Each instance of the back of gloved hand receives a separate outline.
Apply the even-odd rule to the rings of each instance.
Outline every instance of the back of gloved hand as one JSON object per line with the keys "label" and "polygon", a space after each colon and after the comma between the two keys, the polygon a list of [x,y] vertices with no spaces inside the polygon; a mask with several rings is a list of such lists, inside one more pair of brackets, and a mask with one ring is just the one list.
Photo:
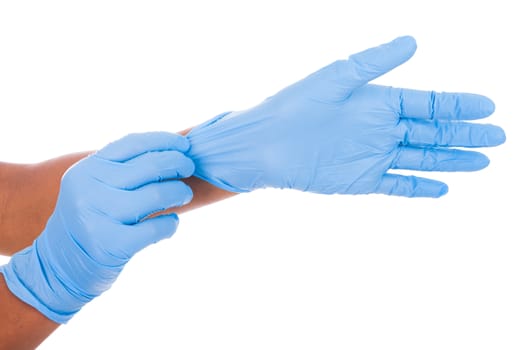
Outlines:
{"label": "back of gloved hand", "polygon": [[223,114],[193,129],[188,135],[192,146],[189,155],[197,165],[195,175],[223,189],[234,192],[244,192],[266,187],[289,188],[318,193],[338,193],[351,194],[378,193],[406,196],[438,197],[447,192],[447,186],[441,182],[413,176],[403,176],[390,173],[389,169],[403,169],[429,171],[474,171],[488,166],[488,160],[483,154],[452,148],[494,146],[504,142],[505,134],[500,127],[463,122],[486,117],[494,111],[494,105],[488,98],[478,95],[459,93],[434,93],[367,84],[371,80],[402,64],[412,56],[417,46],[412,37],[401,37],[390,43],[355,54],[344,60],[335,62],[268,98],[260,104],[248,110]]}
{"label": "back of gloved hand", "polygon": [[65,323],[88,302],[108,289],[131,257],[146,246],[171,236],[177,228],[178,218],[176,214],[164,215],[153,218],[146,218],[151,214],[170,207],[184,205],[192,199],[192,190],[178,179],[191,176],[194,170],[193,162],[182,153],[189,149],[189,140],[179,135],[159,132],[128,135],[75,164],[63,175],[60,191],[55,209],[44,230],[31,246],[14,255],[8,264],[0,267],[9,289],[20,299],[38,310],[50,319],[58,323]]}

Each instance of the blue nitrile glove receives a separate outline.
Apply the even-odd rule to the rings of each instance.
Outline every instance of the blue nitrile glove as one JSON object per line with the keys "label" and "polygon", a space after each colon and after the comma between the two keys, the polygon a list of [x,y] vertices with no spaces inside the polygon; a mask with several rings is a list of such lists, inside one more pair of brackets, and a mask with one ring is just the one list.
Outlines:
{"label": "blue nitrile glove", "polygon": [[401,37],[389,43],[352,55],[346,60],[337,61],[279,92],[251,109],[223,114],[193,129],[188,135],[192,146],[188,155],[194,160],[196,167],[195,175],[223,189],[234,192],[244,192],[266,187],[289,188],[318,193],[338,193],[351,194],[378,193],[413,197],[439,197],[448,191],[444,183],[424,178],[391,174],[389,169],[404,169],[430,171],[472,171],[484,168],[490,162],[483,154],[455,149],[451,147],[482,147],[499,145],[506,140],[502,129],[495,126],[462,122],[486,117],[494,111],[494,105],[488,98],[474,94],[426,92],[366,84],[408,60],[417,49],[413,37]]}
{"label": "blue nitrile glove", "polygon": [[174,134],[156,132],[141,134],[132,134],[107,146],[96,153],[80,161],[64,174],[56,206],[44,230],[31,246],[14,255],[8,264],[0,268],[11,292],[23,301],[37,309],[48,318],[58,323],[65,323],[89,301],[109,289],[130,258],[146,246],[171,236],[177,228],[178,218],[176,213],[145,219],[148,215],[167,208],[187,204],[192,198],[192,190],[178,179],[191,176],[194,170],[194,163],[182,153],[188,151],[189,143],[185,137]]}

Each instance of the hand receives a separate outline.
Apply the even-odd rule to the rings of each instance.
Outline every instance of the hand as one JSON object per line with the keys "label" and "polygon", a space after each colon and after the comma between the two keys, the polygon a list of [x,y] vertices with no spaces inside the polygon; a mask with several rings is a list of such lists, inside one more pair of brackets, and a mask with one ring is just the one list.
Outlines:
{"label": "hand", "polygon": [[107,146],[98,152],[82,160],[68,170],[63,176],[59,195],[55,209],[44,230],[32,245],[13,256],[8,265],[2,266],[1,270],[12,293],[57,323],[64,323],[80,310],[83,305],[110,288],[124,266],[133,255],[150,244],[171,236],[177,228],[178,218],[176,214],[147,218],[151,214],[170,207],[184,205],[192,199],[192,193],[189,187],[177,179],[191,176],[194,170],[193,162],[182,153],[189,149],[188,139],[178,135],[165,133],[131,134]]}
{"label": "hand", "polygon": [[439,197],[447,192],[447,186],[441,182],[413,176],[403,176],[390,173],[389,169],[403,169],[429,171],[474,171],[486,167],[490,161],[482,154],[450,147],[483,147],[499,145],[505,141],[505,134],[500,127],[463,122],[489,116],[494,110],[494,104],[486,97],[471,94],[426,92],[366,84],[408,60],[416,50],[416,43],[412,37],[401,37],[390,43],[352,55],[347,60],[337,61],[267,99],[257,106],[248,110],[223,114],[193,129],[188,135],[192,146],[189,155],[197,165],[195,175],[223,189],[235,192],[244,192],[266,187],[291,188],[309,192],[353,194],[379,193],[412,197]]}

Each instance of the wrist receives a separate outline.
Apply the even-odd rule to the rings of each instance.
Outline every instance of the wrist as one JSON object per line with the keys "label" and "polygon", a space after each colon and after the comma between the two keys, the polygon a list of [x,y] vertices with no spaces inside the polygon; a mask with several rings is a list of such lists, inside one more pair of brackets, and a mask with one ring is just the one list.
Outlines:
{"label": "wrist", "polygon": [[235,193],[250,192],[259,186],[258,181],[262,174],[261,170],[250,157],[253,150],[249,142],[242,141],[243,135],[248,138],[257,132],[257,123],[247,124],[239,128],[234,121],[245,112],[225,112],[193,128],[187,135],[191,145],[188,156],[193,159],[195,166],[194,176],[209,183],[214,186],[228,192]]}
{"label": "wrist", "polygon": [[22,301],[10,292],[5,282],[4,276],[0,273],[0,349],[34,349],[60,325],[50,320],[34,308]]}
{"label": "wrist", "polygon": [[4,163],[0,165],[0,254],[9,256],[31,245],[36,238],[44,229],[47,221],[53,211],[63,170],[62,167],[57,169],[53,168],[55,162],[47,161],[42,163],[30,164],[14,164]]}
{"label": "wrist", "polygon": [[60,233],[63,229],[59,218],[53,213],[43,233],[34,241],[32,245],[13,255],[7,265],[0,267],[0,271],[4,274],[8,290],[22,301],[36,309],[49,319],[57,323],[66,323],[87,303],[109,288],[124,266],[108,266],[102,265],[86,255],[84,251],[78,248],[78,243],[70,236],[63,237]]}
{"label": "wrist", "polygon": [[[27,202],[21,199],[24,195],[24,184],[28,174],[27,165],[22,164],[0,163],[0,254],[9,256],[21,249],[30,245],[35,236],[26,237],[24,225],[28,225],[33,220],[27,220],[28,209]],[[21,220],[24,215],[24,220]]]}
{"label": "wrist", "polygon": [[57,280],[57,276],[50,272],[46,262],[41,259],[34,245],[26,248],[12,256],[8,264],[0,267],[0,271],[3,275],[7,286],[10,292],[20,300],[38,311],[47,318],[56,323],[66,323],[80,309],[72,311],[66,310],[62,307],[58,295],[63,294]]}

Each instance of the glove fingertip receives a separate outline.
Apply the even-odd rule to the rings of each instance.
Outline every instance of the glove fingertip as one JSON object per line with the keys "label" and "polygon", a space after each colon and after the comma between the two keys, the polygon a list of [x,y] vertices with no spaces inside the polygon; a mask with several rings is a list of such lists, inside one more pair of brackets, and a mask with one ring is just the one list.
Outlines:
{"label": "glove fingertip", "polygon": [[494,113],[496,107],[494,102],[489,98],[485,96],[481,96],[484,98],[480,99],[480,109],[484,115],[488,116]]}
{"label": "glove fingertip", "polygon": [[505,132],[501,127],[497,126],[493,126],[490,131],[490,139],[488,143],[491,145],[500,145],[506,142],[506,136]]}
{"label": "glove fingertip", "polygon": [[356,88],[361,86],[373,80],[386,73],[405,62],[413,56],[417,48],[416,40],[410,36],[401,36],[389,42],[349,56],[347,63],[346,75],[342,75],[348,83],[349,87]]}
{"label": "glove fingertip", "polygon": [[184,200],[182,206],[189,204],[192,201],[193,197],[193,193],[192,189],[188,186],[187,185],[188,190]]}
{"label": "glove fingertip", "polygon": [[148,220],[155,226],[155,242],[172,237],[176,231],[179,225],[179,219],[177,213],[171,213],[153,218]]}
{"label": "glove fingertip", "polygon": [[441,187],[437,193],[436,199],[437,198],[442,197],[448,193],[449,189],[448,185],[443,183],[441,186]]}
{"label": "glove fingertip", "polygon": [[416,185],[414,188],[414,192],[412,193],[412,197],[422,197],[439,198],[447,194],[449,190],[449,188],[447,184],[439,181],[423,178],[412,177],[414,182]]}
{"label": "glove fingertip", "polygon": [[184,152],[188,152],[191,146],[189,139],[185,136],[179,134],[175,134],[177,135],[178,147],[177,147],[179,151]]}
{"label": "glove fingertip", "polygon": [[407,52],[415,52],[417,48],[417,42],[414,37],[409,35],[404,35],[406,36],[401,36],[393,40],[392,43],[394,43],[401,46],[404,46]]}
{"label": "glove fingertip", "polygon": [[486,168],[490,164],[490,160],[485,154],[479,153],[475,153],[475,157],[474,155],[473,157],[475,161],[473,162],[474,164],[473,169],[476,170],[480,170]]}
{"label": "glove fingertip", "polygon": [[179,225],[179,218],[177,214],[175,213],[171,213],[166,215],[172,222],[172,228],[170,236],[172,236],[176,231]]}
{"label": "glove fingertip", "polygon": [[388,55],[386,58],[388,59],[391,65],[390,69],[391,69],[403,63],[412,57],[415,53],[417,49],[417,43],[415,39],[411,36],[402,36],[395,39],[389,43],[385,45],[385,50]]}
{"label": "glove fingertip", "polygon": [[177,181],[173,183],[173,192],[176,196],[176,198],[174,202],[173,202],[171,206],[180,207],[180,206],[184,206],[191,202],[193,198],[193,192],[190,186],[185,183],[181,181]]}
{"label": "glove fingertip", "polygon": [[178,172],[181,178],[186,178],[190,177],[194,174],[195,170],[195,166],[194,161],[190,158],[186,156],[184,156],[181,160],[180,168]]}

